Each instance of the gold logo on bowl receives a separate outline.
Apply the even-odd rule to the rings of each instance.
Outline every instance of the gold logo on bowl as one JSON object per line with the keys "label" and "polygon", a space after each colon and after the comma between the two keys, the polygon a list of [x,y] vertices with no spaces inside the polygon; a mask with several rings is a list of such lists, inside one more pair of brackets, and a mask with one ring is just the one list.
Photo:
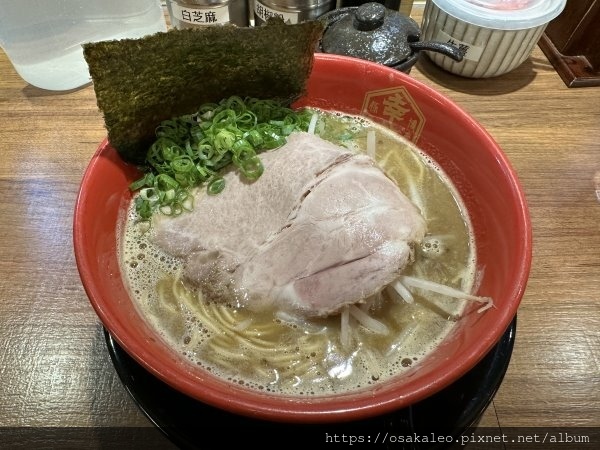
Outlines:
{"label": "gold logo on bowl", "polygon": [[404,86],[366,92],[362,108],[362,114],[395,131],[414,143],[417,143],[423,129],[425,122],[425,117],[414,100],[410,95]]}

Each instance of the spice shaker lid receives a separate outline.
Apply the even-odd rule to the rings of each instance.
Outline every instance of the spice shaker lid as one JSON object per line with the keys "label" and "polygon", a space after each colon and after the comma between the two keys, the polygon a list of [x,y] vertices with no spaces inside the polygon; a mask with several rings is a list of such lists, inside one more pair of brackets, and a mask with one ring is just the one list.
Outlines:
{"label": "spice shaker lid", "polygon": [[330,20],[322,38],[321,46],[324,52],[350,56],[368,60],[390,66],[396,65],[408,58],[413,52],[409,42],[419,41],[420,29],[418,25],[413,19],[393,10],[388,9],[382,4],[371,2],[355,7],[343,8],[330,13]]}
{"label": "spice shaker lid", "polygon": [[448,14],[460,20],[480,27],[504,30],[517,30],[533,28],[548,23],[562,12],[566,4],[566,0],[431,0],[442,10]]}

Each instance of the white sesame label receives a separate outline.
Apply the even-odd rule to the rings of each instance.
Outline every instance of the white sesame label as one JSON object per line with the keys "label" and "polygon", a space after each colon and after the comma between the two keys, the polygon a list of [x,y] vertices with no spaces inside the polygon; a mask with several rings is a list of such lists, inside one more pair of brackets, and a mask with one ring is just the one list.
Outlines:
{"label": "white sesame label", "polygon": [[183,7],[174,2],[171,2],[172,13],[174,18],[180,21],[196,25],[206,26],[209,25],[222,25],[230,22],[228,5],[218,7],[198,8]]}
{"label": "white sesame label", "polygon": [[266,22],[269,18],[274,17],[280,17],[285,23],[290,24],[297,24],[298,22],[299,13],[291,13],[279,11],[270,8],[263,4],[258,1],[255,1],[255,6],[254,10],[255,14],[255,18],[259,18],[262,22]]}
{"label": "white sesame label", "polygon": [[451,44],[459,48],[460,51],[465,59],[475,62],[478,62],[480,59],[484,49],[484,45],[478,45],[462,41],[448,34],[444,31],[440,29],[437,33],[435,40]]}

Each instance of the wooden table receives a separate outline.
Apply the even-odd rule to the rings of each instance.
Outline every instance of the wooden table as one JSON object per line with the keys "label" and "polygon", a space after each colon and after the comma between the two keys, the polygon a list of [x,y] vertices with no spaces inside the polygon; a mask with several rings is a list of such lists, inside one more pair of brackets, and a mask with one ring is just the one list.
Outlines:
{"label": "wooden table", "polygon": [[[73,209],[83,171],[106,132],[91,86],[68,92],[47,92],[28,85],[17,76],[4,53],[0,52],[0,383],[0,427],[144,427],[158,447],[170,445],[140,411],[120,382],[108,355],[102,328],[81,285],[72,249]],[[508,155],[519,176],[528,199],[533,226],[534,250],[531,277],[519,311],[515,348],[508,371],[496,397],[481,420],[481,425],[492,427],[533,426],[600,426],[600,87],[568,89],[537,47],[531,57],[514,72],[494,79],[480,80],[464,79],[448,74],[423,59],[410,75],[450,97],[483,124]],[[86,444],[99,447],[93,436]]]}

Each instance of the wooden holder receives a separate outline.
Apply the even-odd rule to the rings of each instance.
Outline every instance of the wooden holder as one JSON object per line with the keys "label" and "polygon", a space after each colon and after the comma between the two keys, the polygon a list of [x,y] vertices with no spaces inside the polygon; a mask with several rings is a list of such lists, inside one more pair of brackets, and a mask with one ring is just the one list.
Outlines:
{"label": "wooden holder", "polygon": [[600,25],[600,0],[568,0],[565,9],[558,17],[549,23],[539,43],[540,47],[568,87],[600,86]]}

